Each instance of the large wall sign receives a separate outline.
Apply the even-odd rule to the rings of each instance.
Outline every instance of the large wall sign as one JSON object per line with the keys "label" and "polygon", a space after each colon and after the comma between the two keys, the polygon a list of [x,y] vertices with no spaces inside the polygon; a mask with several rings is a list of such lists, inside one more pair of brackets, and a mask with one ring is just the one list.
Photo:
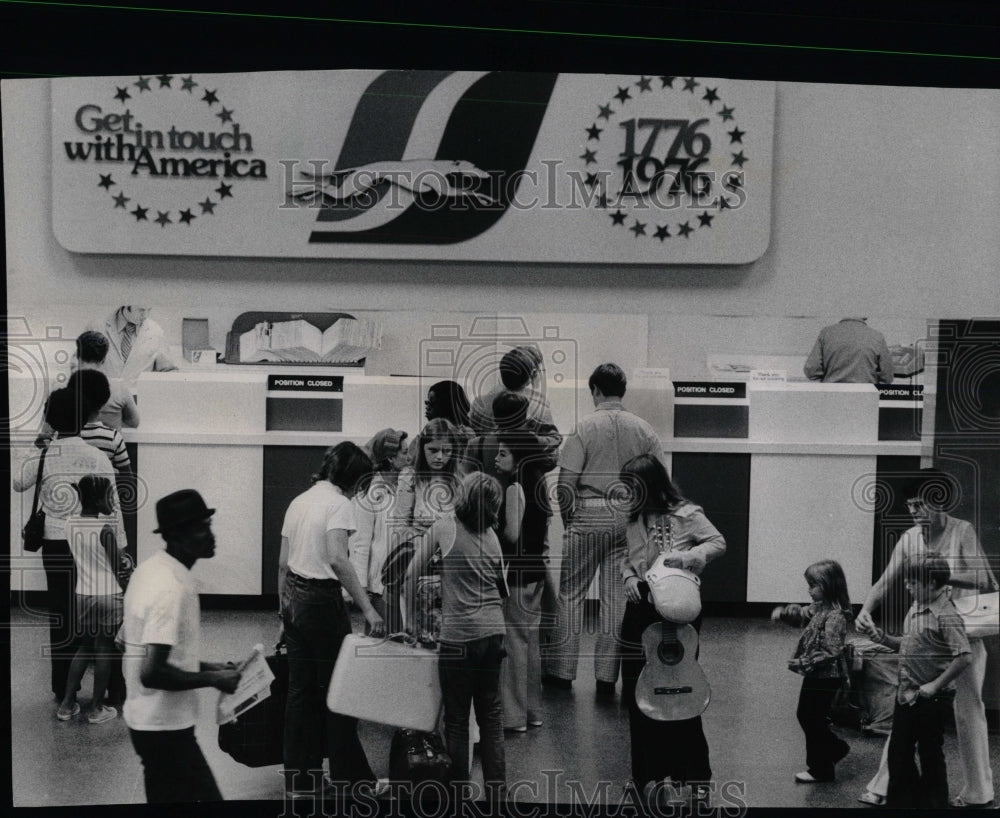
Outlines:
{"label": "large wall sign", "polygon": [[368,70],[205,75],[175,75],[52,79],[53,230],[61,245],[76,252],[193,255],[589,262],[641,264],[729,264],[753,262],[766,250],[770,234],[774,84],[699,77]]}

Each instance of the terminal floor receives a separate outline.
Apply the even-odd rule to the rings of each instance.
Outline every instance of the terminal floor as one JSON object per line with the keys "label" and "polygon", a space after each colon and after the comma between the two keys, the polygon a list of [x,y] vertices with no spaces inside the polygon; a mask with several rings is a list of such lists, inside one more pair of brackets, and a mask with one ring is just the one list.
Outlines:
{"label": "terminal floor", "polygon": [[[752,808],[862,808],[855,799],[876,768],[884,739],[838,728],[851,745],[850,755],[838,766],[836,782],[812,785],[794,784],[793,773],[804,768],[804,741],[794,715],[801,678],[785,670],[785,659],[795,646],[795,632],[762,619],[708,618],[703,624],[701,662],[712,685],[712,702],[704,718],[716,785],[727,797],[716,796],[715,804],[736,811],[741,801]],[[94,726],[83,720],[57,722],[48,682],[48,664],[41,654],[47,631],[38,615],[12,610],[11,647],[12,802],[18,807],[143,803],[142,771],[122,718]],[[591,659],[582,658],[578,678],[570,691],[544,691],[542,726],[523,734],[507,733],[505,743],[509,784],[520,782],[516,791],[518,800],[548,802],[593,801],[618,805],[630,771],[627,716],[620,704],[620,689],[613,700],[596,698]],[[204,689],[197,737],[226,800],[282,800],[284,787],[277,767],[247,768],[235,762],[217,747],[213,692]],[[212,660],[238,659],[256,643],[271,644],[277,635],[274,613],[203,611],[203,657]],[[360,733],[376,774],[386,777],[392,727],[363,722]],[[960,774],[953,732],[945,738],[951,791],[957,792]],[[991,756],[995,771],[1000,760],[997,735],[991,735]],[[80,698],[86,708],[91,686],[90,673],[85,678]],[[593,636],[584,635],[583,653],[593,646]]]}

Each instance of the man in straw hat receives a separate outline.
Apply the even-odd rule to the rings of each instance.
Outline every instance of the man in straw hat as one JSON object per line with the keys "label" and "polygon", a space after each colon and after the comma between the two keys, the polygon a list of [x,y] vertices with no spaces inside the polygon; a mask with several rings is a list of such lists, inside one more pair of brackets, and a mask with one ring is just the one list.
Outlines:
{"label": "man in straw hat", "polygon": [[198,717],[198,688],[211,687],[230,693],[236,689],[241,675],[232,664],[202,662],[199,654],[200,604],[190,569],[197,560],[214,557],[215,541],[209,522],[215,510],[207,507],[199,492],[188,488],[165,496],[156,503],[157,529],[166,542],[166,548],[143,562],[134,572],[124,599],[124,620],[121,637],[125,647],[124,664],[127,692],[123,713],[135,749],[142,760],[147,802],[222,801],[216,782],[195,739],[194,726]]}

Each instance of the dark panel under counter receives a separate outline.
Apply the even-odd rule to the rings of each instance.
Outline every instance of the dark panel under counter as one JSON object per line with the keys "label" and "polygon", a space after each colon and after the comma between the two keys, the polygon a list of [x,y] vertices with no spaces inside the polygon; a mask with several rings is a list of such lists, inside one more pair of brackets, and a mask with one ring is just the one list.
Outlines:
{"label": "dark panel under counter", "polygon": [[265,428],[269,431],[302,431],[339,432],[343,430],[343,377],[318,375],[280,375],[270,374],[267,383],[266,412]]}
{"label": "dark panel under counter", "polygon": [[674,383],[674,438],[726,438],[747,439],[749,434],[749,405],[746,382],[699,382],[679,381]]}
{"label": "dark panel under counter", "polygon": [[920,441],[923,419],[923,386],[904,384],[877,384],[879,394],[878,437],[879,441]]}
{"label": "dark panel under counter", "polygon": [[319,471],[326,447],[304,446],[263,446],[262,546],[262,594],[278,594],[277,577],[278,561],[280,553],[281,531],[285,513],[292,500],[312,485],[311,476]]}
{"label": "dark panel under counter", "polygon": [[726,553],[709,564],[701,576],[703,600],[714,602],[745,602],[747,598],[749,511],[751,456],[747,454],[705,453],[676,453],[671,454],[672,464],[671,475],[678,485],[683,495],[704,509],[705,515],[726,539]]}

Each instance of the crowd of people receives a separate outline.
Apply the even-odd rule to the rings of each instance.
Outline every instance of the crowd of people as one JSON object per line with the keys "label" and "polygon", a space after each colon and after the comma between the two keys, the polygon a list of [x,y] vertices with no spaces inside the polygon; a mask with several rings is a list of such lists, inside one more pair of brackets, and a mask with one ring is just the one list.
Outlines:
{"label": "crowd of people", "polygon": [[[290,503],[283,520],[278,568],[282,635],[290,665],[283,748],[287,796],[312,798],[334,782],[379,795],[386,786],[369,765],[354,719],[327,709],[327,688],[344,638],[352,632],[352,605],[371,636],[404,638],[437,650],[444,732],[452,783],[469,779],[470,707],[477,722],[484,783],[491,798],[505,798],[504,733],[542,728],[542,688],[569,689],[577,676],[586,592],[599,570],[599,622],[593,668],[598,696],[614,697],[619,676],[629,721],[632,786],[647,801],[657,798],[665,781],[707,804],[713,771],[701,716],[665,720],[648,717],[637,703],[636,685],[650,658],[643,650],[643,632],[664,620],[645,575],[656,564],[697,577],[727,550],[724,536],[671,479],[659,437],[649,423],[625,409],[626,374],[612,362],[596,366],[587,383],[595,406],[563,440],[545,398],[538,350],[516,346],[499,363],[500,386],[470,402],[461,386],[449,380],[431,386],[425,404],[426,424],[414,437],[396,428],[379,431],[364,447],[345,441],[327,450],[309,488]],[[214,554],[213,509],[192,489],[159,499],[155,516],[166,547],[131,572],[121,523],[119,483],[131,471],[115,423],[138,423],[138,413],[101,372],[102,335],[88,331],[78,341],[79,367],[68,384],[48,398],[42,462],[24,465],[13,486],[21,492],[40,484],[40,505],[46,515],[42,550],[51,612],[52,688],[60,721],[80,714],[77,692],[88,662],[95,661],[94,691],[86,719],[95,725],[117,717],[114,677],[119,645],[124,651],[123,715],[142,765],[148,801],[218,800],[221,796],[194,736],[198,687],[234,691],[241,676],[235,665],[202,660],[199,647],[199,606],[189,568]],[[788,668],[804,676],[797,717],[805,735],[805,770],[794,776],[803,785],[830,781],[850,746],[831,731],[826,715],[846,676],[845,639],[854,628],[901,653],[894,727],[880,769],[860,798],[867,803],[906,807],[949,804],[941,734],[954,701],[964,783],[952,806],[981,806],[994,800],[982,692],[986,656],[981,639],[968,639],[951,599],[997,588],[971,525],[946,514],[931,487],[948,477],[927,469],[906,490],[914,522],[862,606],[855,625],[843,569],[827,559],[804,570],[811,604],[776,607],[772,618],[805,628]],[[873,618],[901,582],[913,598],[901,633],[890,633]],[[549,582],[550,519],[560,513],[565,531],[557,587]],[[689,623],[700,632],[701,615]]]}

